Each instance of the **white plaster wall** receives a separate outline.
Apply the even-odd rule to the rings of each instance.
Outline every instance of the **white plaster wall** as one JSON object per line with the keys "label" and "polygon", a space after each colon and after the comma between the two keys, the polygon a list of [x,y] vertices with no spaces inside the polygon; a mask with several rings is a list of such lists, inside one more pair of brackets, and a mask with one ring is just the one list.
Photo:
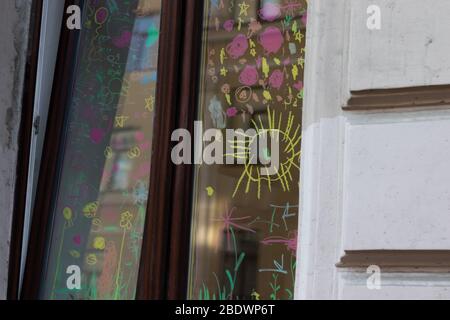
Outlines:
{"label": "white plaster wall", "polygon": [[[382,269],[381,290],[370,290],[365,283],[370,276],[362,270],[336,267],[346,250],[415,250],[450,249],[450,170],[450,106],[370,111],[341,111],[352,90],[387,88],[450,84],[450,58],[448,54],[450,22],[446,16],[450,9],[448,0],[436,0],[432,3],[417,0],[316,0],[309,2],[303,133],[297,280],[296,287],[296,299],[450,299],[450,287],[448,270],[414,270],[406,266],[402,270]],[[368,4],[378,4],[382,11],[382,30],[370,32],[366,27]]]}
{"label": "white plaster wall", "polygon": [[385,273],[381,275],[381,285],[379,290],[368,290],[366,284],[367,278],[367,274],[363,272],[341,272],[339,275],[339,283],[338,298],[345,300],[438,300],[448,300],[450,295],[450,279],[447,273],[419,273],[415,272],[405,273]]}
{"label": "white plaster wall", "polygon": [[6,299],[8,268],[9,248],[14,198],[15,181],[17,158],[19,126],[20,127],[22,95],[28,38],[28,30],[31,4],[31,0],[2,0],[0,4],[0,299]]}
{"label": "white plaster wall", "polygon": [[[350,73],[349,81],[351,90],[356,90],[446,84],[450,84],[450,61],[448,54],[450,47],[450,23],[448,23],[448,14],[450,10],[450,1],[445,0],[420,1],[416,0],[352,0],[351,9]],[[377,31],[372,31],[366,28],[367,17],[366,11],[369,5],[378,5],[381,10],[381,29]]]}
{"label": "white plaster wall", "polygon": [[346,59],[346,49],[348,41],[344,22],[349,13],[347,1],[339,0],[309,1],[308,14],[307,49],[305,77],[305,99],[303,109],[303,123],[301,172],[300,217],[296,289],[296,299],[330,299],[334,297],[335,288],[337,284],[335,263],[339,260],[340,238],[340,190],[339,186],[341,166],[343,131],[341,106],[345,98],[342,82],[343,74],[343,66]]}
{"label": "white plaster wall", "polygon": [[347,116],[343,190],[343,250],[450,250],[450,110],[421,111],[378,113]]}

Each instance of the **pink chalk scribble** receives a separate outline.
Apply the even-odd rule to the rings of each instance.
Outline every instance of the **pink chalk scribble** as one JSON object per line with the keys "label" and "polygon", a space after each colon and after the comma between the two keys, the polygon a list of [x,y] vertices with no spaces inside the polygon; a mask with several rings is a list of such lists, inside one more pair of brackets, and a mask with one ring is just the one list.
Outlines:
{"label": "pink chalk scribble", "polygon": [[275,70],[271,75],[269,78],[269,84],[272,88],[279,89],[282,87],[284,79],[284,75],[282,71],[278,70]]}
{"label": "pink chalk scribble", "polygon": [[275,53],[277,53],[281,48],[283,44],[284,40],[283,36],[279,28],[271,26],[267,28],[260,34],[259,39],[259,43],[262,45],[266,52],[266,54]]}
{"label": "pink chalk scribble", "polygon": [[304,86],[303,82],[301,81],[297,82],[292,86],[299,91],[303,90]]}
{"label": "pink chalk scribble", "polygon": [[73,237],[73,241],[75,245],[80,246],[82,242],[82,240],[81,235],[76,235]]}
{"label": "pink chalk scribble", "polygon": [[103,7],[98,9],[95,15],[95,22],[100,25],[105,23],[107,21],[109,14],[109,12],[107,8]]}
{"label": "pink chalk scribble", "polygon": [[227,111],[227,113],[226,111],[228,117],[231,118],[235,117],[238,113],[238,112],[237,108],[233,107],[231,109],[230,107]]}
{"label": "pink chalk scribble", "polygon": [[[288,15],[295,16],[295,11],[300,9],[304,6],[300,3],[296,3],[295,1],[288,1],[288,3],[281,7],[279,4],[269,2],[265,4],[261,10],[259,10],[259,15],[261,19],[269,22],[273,22],[277,19],[281,18],[283,12]],[[306,13],[302,17],[302,21],[306,26]]]}
{"label": "pink chalk scribble", "polygon": [[251,19],[251,21],[249,24],[248,28],[248,32],[247,37],[249,38],[253,37],[253,35],[257,34],[262,28],[262,26],[260,22],[254,19]]}
{"label": "pink chalk scribble", "polygon": [[222,218],[214,220],[216,221],[223,222],[224,224],[224,228],[226,232],[228,246],[230,249],[231,245],[231,230],[234,228],[239,229],[244,231],[248,231],[252,233],[256,233],[256,231],[252,229],[237,223],[239,221],[243,221],[252,218],[249,216],[237,218],[233,218],[233,213],[238,209],[235,207],[230,210],[226,212]]}
{"label": "pink chalk scribble", "polygon": [[223,25],[224,30],[228,31],[226,32],[231,32],[233,30],[234,26],[234,20],[230,19],[230,20],[225,21]]}
{"label": "pink chalk scribble", "polygon": [[249,46],[248,41],[246,36],[242,34],[238,34],[226,48],[226,50],[230,57],[234,59],[237,59],[243,56],[247,50]]}
{"label": "pink chalk scribble", "polygon": [[244,85],[248,86],[252,86],[258,82],[259,78],[259,76],[257,68],[253,66],[246,66],[241,73],[239,77],[239,82]]}
{"label": "pink chalk scribble", "polygon": [[101,129],[97,128],[93,128],[91,131],[90,135],[91,141],[96,144],[97,144],[101,143],[105,135],[104,131]]}
{"label": "pink chalk scribble", "polygon": [[297,247],[298,235],[297,231],[295,231],[290,238],[280,237],[275,236],[273,237],[268,237],[261,241],[261,243],[265,245],[282,244],[286,246],[289,251],[295,256],[296,255]]}
{"label": "pink chalk scribble", "polygon": [[307,14],[305,13],[301,18],[301,20],[304,26],[308,25],[307,24],[307,19],[308,21],[307,16]]}
{"label": "pink chalk scribble", "polygon": [[279,5],[273,3],[267,2],[259,12],[259,15],[261,19],[267,21],[272,22],[279,18],[281,15],[281,9]]}
{"label": "pink chalk scribble", "polygon": [[143,142],[141,141],[145,140],[145,136],[144,132],[140,131],[135,133],[135,139],[139,142]]}
{"label": "pink chalk scribble", "polygon": [[131,42],[132,37],[132,33],[129,31],[123,31],[121,35],[117,37],[112,40],[114,45],[118,48],[125,48],[129,46]]}

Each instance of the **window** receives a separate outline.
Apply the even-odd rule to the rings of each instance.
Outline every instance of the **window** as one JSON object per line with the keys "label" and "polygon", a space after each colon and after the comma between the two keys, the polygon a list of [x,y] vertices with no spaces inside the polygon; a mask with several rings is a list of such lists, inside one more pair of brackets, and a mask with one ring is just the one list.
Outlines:
{"label": "window", "polygon": [[[306,1],[273,2],[265,0],[261,7],[258,1],[210,1],[205,6],[201,81],[198,108],[198,120],[202,121],[204,130],[212,128],[220,131],[227,157],[244,160],[241,164],[198,165],[195,171],[189,297],[195,299],[293,299],[296,260],[301,132],[301,111],[303,95],[303,77],[305,38]],[[277,175],[263,175],[264,165],[251,163],[249,142],[265,132],[278,132],[280,141],[280,162]],[[253,136],[245,133],[247,141],[228,141],[225,133],[226,129],[254,130]],[[265,148],[264,153],[267,158],[271,157],[270,150]]]}
{"label": "window", "polygon": [[[237,299],[292,299],[294,294],[299,196],[299,177],[307,0],[260,1],[256,0],[174,0],[84,1],[72,0],[82,7],[82,30],[70,31],[63,27],[40,175],[32,223],[22,296],[26,298],[57,299]],[[177,165],[170,160],[174,144],[170,138],[174,129],[185,128],[194,135],[194,120],[200,121],[205,129],[214,129],[225,138],[219,141],[227,152],[221,158],[236,161],[230,164]],[[264,174],[274,162],[273,139],[259,150],[262,162],[253,163],[248,154],[253,140],[269,133],[276,133],[279,139],[279,162],[273,175]],[[244,132],[245,139],[229,141],[224,137],[229,129]]]}
{"label": "window", "polygon": [[126,2],[115,2],[115,6],[108,6],[105,1],[87,1],[83,9],[83,25],[75,55],[76,59],[73,76],[67,83],[73,83],[73,89],[68,98],[63,140],[58,153],[59,161],[58,183],[52,201],[49,239],[46,248],[46,258],[39,297],[45,299],[134,299],[136,290],[143,230],[145,221],[150,173],[154,115],[160,17],[160,0],[135,0]]}

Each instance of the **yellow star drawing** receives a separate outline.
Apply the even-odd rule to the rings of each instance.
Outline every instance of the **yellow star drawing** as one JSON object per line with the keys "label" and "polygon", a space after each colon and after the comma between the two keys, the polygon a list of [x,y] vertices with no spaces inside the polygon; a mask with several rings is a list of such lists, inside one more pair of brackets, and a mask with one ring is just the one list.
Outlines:
{"label": "yellow star drawing", "polygon": [[154,109],[155,99],[153,96],[148,97],[150,98],[145,98],[145,102],[146,104],[145,109],[150,112],[153,112]]}
{"label": "yellow star drawing", "polygon": [[304,37],[304,36],[299,30],[295,35],[295,40],[296,40],[300,43],[301,43]]}
{"label": "yellow star drawing", "polygon": [[301,66],[302,69],[304,69],[305,59],[303,58],[298,58],[298,62],[297,64]]}
{"label": "yellow star drawing", "polygon": [[245,1],[240,4],[239,5],[240,11],[239,16],[245,15],[243,16],[248,16],[248,9],[250,8],[250,4],[249,6]]}
{"label": "yellow star drawing", "polygon": [[222,67],[220,71],[220,74],[225,77],[226,75],[227,77],[228,70],[224,67]]}
{"label": "yellow star drawing", "polygon": [[123,116],[116,116],[115,121],[115,126],[119,128],[123,128],[125,126],[125,122],[129,119],[129,117]]}

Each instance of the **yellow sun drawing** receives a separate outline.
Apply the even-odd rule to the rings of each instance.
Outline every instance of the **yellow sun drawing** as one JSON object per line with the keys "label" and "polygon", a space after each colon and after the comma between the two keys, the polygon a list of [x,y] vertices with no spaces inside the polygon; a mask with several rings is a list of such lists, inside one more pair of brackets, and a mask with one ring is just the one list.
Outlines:
{"label": "yellow sun drawing", "polygon": [[[275,110],[271,110],[267,107],[268,127],[264,126],[261,116],[258,116],[259,123],[252,119],[252,123],[256,131],[256,135],[252,136],[243,133],[246,139],[242,139],[235,141],[229,141],[234,152],[229,155],[237,159],[246,159],[246,163],[242,173],[236,185],[233,195],[233,199],[243,185],[245,188],[245,194],[249,193],[252,184],[256,184],[257,188],[257,196],[259,200],[261,196],[261,185],[267,184],[268,189],[271,193],[273,184],[280,184],[284,192],[289,192],[291,189],[291,184],[297,179],[295,171],[299,172],[300,168],[301,142],[301,125],[297,123],[294,113],[290,111],[287,117],[282,114],[276,115]],[[264,134],[270,136],[271,133],[278,133],[279,144],[280,164],[276,174],[272,175],[264,175],[260,172],[268,167],[259,164],[252,163],[251,147],[252,143],[257,143],[259,137]]]}

